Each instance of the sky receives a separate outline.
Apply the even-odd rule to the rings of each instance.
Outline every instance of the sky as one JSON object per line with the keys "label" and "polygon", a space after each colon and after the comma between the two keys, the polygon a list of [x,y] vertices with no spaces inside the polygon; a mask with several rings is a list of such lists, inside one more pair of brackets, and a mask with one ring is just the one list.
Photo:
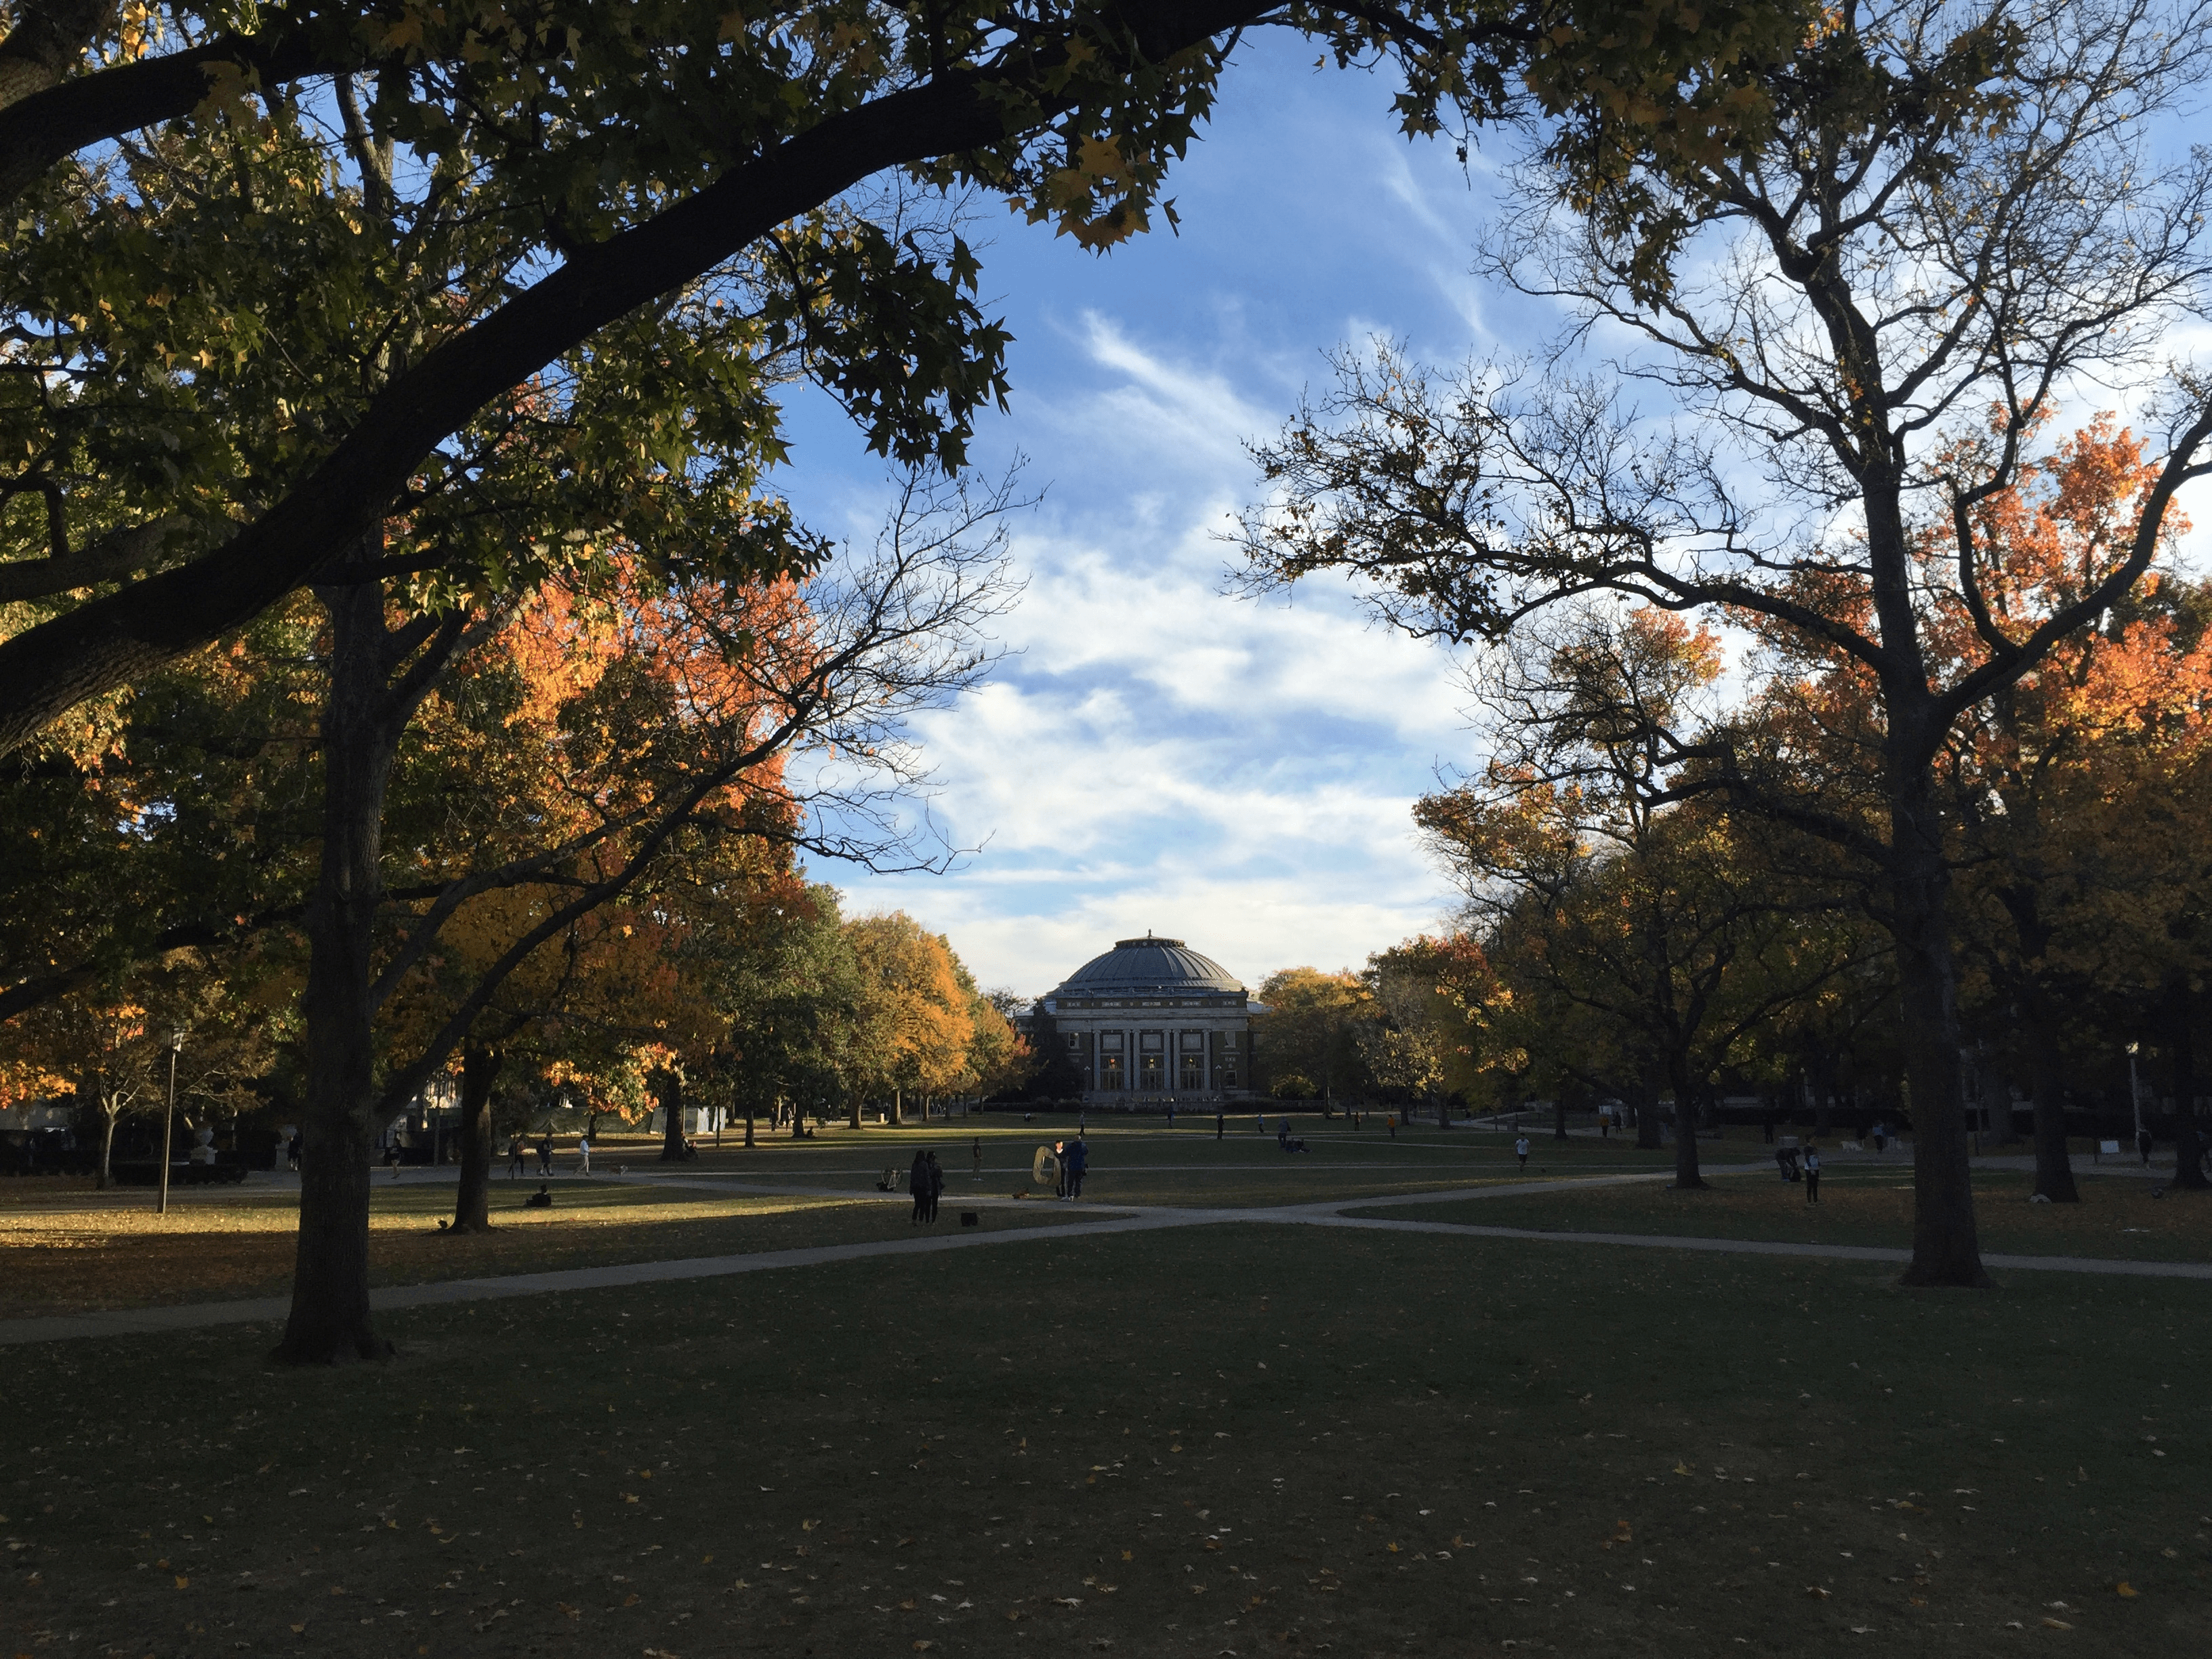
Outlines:
{"label": "sky", "polygon": [[[982,420],[972,453],[986,475],[1025,456],[1024,486],[1044,499],[1015,524],[1012,550],[1026,592],[999,631],[1006,655],[979,691],[915,726],[933,772],[927,823],[958,855],[943,872],[888,877],[824,862],[810,872],[844,890],[850,913],[901,908],[948,939],[982,984],[1040,995],[1116,939],[1152,932],[1183,939],[1254,986],[1281,967],[1358,968],[1370,953],[1446,921],[1455,906],[1449,882],[1417,842],[1410,811],[1418,797],[1481,758],[1451,654],[1370,623],[1352,592],[1332,579],[1302,586],[1292,604],[1229,592],[1233,552],[1218,537],[1262,486],[1245,445],[1270,439],[1328,373],[1326,351],[1385,335],[1431,365],[1536,351],[1563,318],[1472,275],[1475,244],[1494,216],[1491,169],[1510,160],[1510,141],[1494,138],[1463,167],[1449,143],[1403,138],[1390,118],[1386,77],[1313,67],[1313,48],[1265,36],[1242,49],[1213,118],[1169,184],[1182,220],[1099,257],[984,201],[982,292],[1012,331],[1010,410]],[[802,397],[790,409],[794,463],[778,481],[811,525],[865,541],[890,498],[884,471],[827,398]],[[2198,499],[2185,562],[2212,568],[2212,510]],[[2168,118],[2154,137],[2168,150],[2194,137],[2194,124]]]}
{"label": "sky", "polygon": [[[1468,272],[1486,198],[1448,145],[1408,142],[1394,131],[1385,80],[1311,67],[1312,57],[1278,46],[1246,50],[1212,122],[1170,185],[1182,222],[1097,258],[1007,212],[982,221],[983,292],[1012,332],[1010,412],[983,422],[973,453],[986,474],[1025,456],[1024,487],[1044,498],[1014,525],[1013,554],[1026,592],[998,634],[1008,653],[980,691],[916,726],[935,774],[929,817],[951,846],[971,848],[945,873],[888,878],[824,863],[811,872],[843,890],[851,912],[900,908],[945,935],[982,983],[1040,995],[1115,939],[1151,932],[1182,939],[1253,985],[1283,966],[1347,967],[1449,915],[1453,892],[1413,834],[1412,804],[1471,751],[1449,653],[1372,627],[1340,583],[1257,602],[1224,592],[1232,550],[1215,538],[1261,485],[1244,443],[1270,437],[1326,372],[1325,349],[1382,332],[1447,362],[1492,340],[1493,301]],[[792,410],[794,464],[779,482],[810,523],[864,538],[887,499],[884,473],[832,406],[801,402]]]}

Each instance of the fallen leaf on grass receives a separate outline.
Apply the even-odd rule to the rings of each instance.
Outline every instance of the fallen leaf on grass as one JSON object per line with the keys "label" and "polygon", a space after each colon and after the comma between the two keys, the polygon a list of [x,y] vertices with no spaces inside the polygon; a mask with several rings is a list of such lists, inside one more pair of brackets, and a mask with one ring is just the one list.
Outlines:
{"label": "fallen leaf on grass", "polygon": [[555,1607],[563,1614],[572,1620],[579,1619],[581,1609],[557,1601]]}
{"label": "fallen leaf on grass", "polygon": [[2115,1586],[2115,1592],[2120,1597],[2131,1599],[2136,1597],[2139,1594],[2128,1581],[2122,1581]]}
{"label": "fallen leaf on grass", "polygon": [[2045,1616],[2041,1619],[2040,1623],[2043,1627],[2056,1630],[2069,1630],[2074,1627],[2070,1623],[2053,1617]]}
{"label": "fallen leaf on grass", "polygon": [[634,1592],[625,1595],[621,1604],[623,1607],[627,1607],[636,1605],[641,1598]]}
{"label": "fallen leaf on grass", "polygon": [[304,1623],[295,1623],[289,1626],[294,1634],[303,1634],[307,1627]]}
{"label": "fallen leaf on grass", "polygon": [[1822,1600],[1830,1599],[1831,1592],[1825,1588],[1816,1585],[1807,1585],[1806,1593],[1809,1598]]}
{"label": "fallen leaf on grass", "polygon": [[190,1581],[187,1576],[179,1575],[174,1577],[174,1587],[179,1590],[188,1589]]}
{"label": "fallen leaf on grass", "polygon": [[1692,1468],[1685,1462],[1679,1461],[1674,1468],[1673,1472],[1679,1475],[1687,1476],[1692,1473]]}

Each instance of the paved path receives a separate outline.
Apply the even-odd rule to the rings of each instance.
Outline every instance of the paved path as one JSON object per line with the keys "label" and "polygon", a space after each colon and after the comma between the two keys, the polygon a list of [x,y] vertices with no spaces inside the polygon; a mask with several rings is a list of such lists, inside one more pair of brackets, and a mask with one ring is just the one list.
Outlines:
{"label": "paved path", "polygon": [[[1672,1172],[1660,1170],[1606,1176],[1527,1181],[1376,1197],[1322,1200],[1297,1206],[1225,1207],[1107,1206],[1101,1219],[987,1232],[954,1232],[910,1238],[450,1281],[372,1290],[370,1304],[376,1311],[519,1297],[601,1290],[799,1267],[853,1260],[925,1254],[1015,1243],[1219,1224],[1278,1224],[1498,1238],[1535,1243],[1592,1245],[1889,1264],[1909,1261],[1910,1252],[1901,1249],[1660,1235],[1552,1231],[1343,1214],[1343,1211],[1516,1196],[1583,1188],[1666,1181]],[[0,1346],[104,1335],[143,1334],[280,1321],[289,1313],[289,1297],[270,1297],[0,1321]],[[2212,1280],[2212,1264],[1990,1254],[1983,1261],[1993,1270]],[[684,1177],[642,1171],[609,1180],[787,1195],[795,1189],[707,1177]],[[866,1190],[836,1196],[904,1204],[907,1195]],[[1002,1206],[1018,1200],[977,1197],[959,1203]]]}

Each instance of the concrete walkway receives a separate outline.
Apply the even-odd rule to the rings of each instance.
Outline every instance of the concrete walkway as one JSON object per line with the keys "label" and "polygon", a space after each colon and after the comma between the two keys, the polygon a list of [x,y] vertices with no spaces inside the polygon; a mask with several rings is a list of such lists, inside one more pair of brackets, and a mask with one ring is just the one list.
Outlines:
{"label": "concrete walkway", "polygon": [[[611,1289],[807,1267],[834,1262],[1206,1225],[1239,1224],[1291,1225],[1493,1238],[1546,1244],[1591,1245],[1898,1265],[1911,1260],[1904,1249],[1658,1235],[1553,1231],[1344,1214],[1344,1211],[1517,1196],[1586,1188],[1668,1181],[1673,1173],[1662,1170],[1604,1176],[1530,1181],[1267,1207],[1136,1206],[1101,1205],[1101,1219],[987,1232],[953,1232],[910,1238],[387,1287],[370,1291],[374,1310]],[[97,1336],[155,1334],[284,1320],[289,1298],[269,1297],[0,1321],[0,1346]],[[1988,1254],[1983,1261],[1992,1270],[2212,1280],[2212,1263]],[[609,1180],[788,1196],[793,1188],[640,1171]],[[798,1189],[808,1194],[894,1203],[910,1202],[905,1194]],[[1006,1206],[1017,1200],[961,1198],[963,1205]]]}

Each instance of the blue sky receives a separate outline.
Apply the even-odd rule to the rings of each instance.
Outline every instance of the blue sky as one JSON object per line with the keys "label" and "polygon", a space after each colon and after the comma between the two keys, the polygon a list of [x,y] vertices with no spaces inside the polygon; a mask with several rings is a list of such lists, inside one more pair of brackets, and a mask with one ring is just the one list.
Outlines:
{"label": "blue sky", "polygon": [[[1538,350],[1561,316],[1471,276],[1474,246],[1492,211],[1487,167],[1510,156],[1504,136],[1462,168],[1450,145],[1398,136],[1385,77],[1313,68],[1312,47],[1265,38],[1244,49],[1213,120],[1170,185],[1183,221],[1098,258],[986,203],[984,289],[1012,330],[1011,412],[983,422],[975,454],[987,473],[1023,453],[1046,501],[1018,525],[1014,550],[1028,592],[1002,631],[1010,655],[980,693],[918,726],[938,778],[928,811],[951,843],[981,848],[945,874],[887,878],[827,865],[814,872],[846,890],[853,910],[902,908],[947,935],[985,984],[1041,994],[1116,938],[1152,931],[1184,939],[1251,983],[1286,965],[1346,966],[1449,915],[1454,895],[1413,838],[1409,808],[1443,769],[1479,760],[1449,653],[1372,628],[1343,586],[1324,581],[1288,605],[1225,594],[1230,550],[1215,538],[1258,486],[1244,443],[1274,434],[1336,344],[1388,335],[1432,365]],[[793,406],[794,465],[780,482],[812,524],[863,539],[881,518],[886,481],[837,410],[818,398]],[[2212,514],[2197,488],[2185,559],[2204,570]],[[2068,416],[2136,400],[2108,386],[2075,387]],[[2168,116],[2154,131],[2167,152],[2195,136],[2191,123]],[[2169,348],[2203,355],[2212,328],[2174,334]]]}
{"label": "blue sky", "polygon": [[[1284,44],[1246,49],[1213,122],[1172,183],[1182,230],[1147,235],[1101,259],[1011,215],[983,222],[985,283],[1013,333],[1011,412],[983,424],[975,454],[988,472],[1022,453],[1046,500],[1016,526],[1015,554],[1029,587],[1002,635],[1012,653],[980,694],[920,726],[939,783],[930,810],[952,842],[982,848],[948,875],[882,878],[824,865],[855,910],[900,907],[945,933],[983,982],[1040,994],[1115,938],[1154,931],[1185,939],[1252,983],[1284,965],[1346,966],[1438,921],[1451,907],[1449,887],[1414,843],[1408,810],[1440,766],[1468,758],[1452,663],[1442,651],[1371,629],[1340,586],[1300,593],[1291,606],[1224,594],[1229,550],[1212,537],[1256,486],[1243,441],[1273,434],[1335,343],[1383,331],[1447,362],[1492,340],[1494,298],[1467,274],[1485,198],[1448,147],[1397,136],[1383,79],[1328,70]],[[831,409],[794,408],[795,463],[781,483],[813,523],[863,536],[878,514],[884,478]]]}

